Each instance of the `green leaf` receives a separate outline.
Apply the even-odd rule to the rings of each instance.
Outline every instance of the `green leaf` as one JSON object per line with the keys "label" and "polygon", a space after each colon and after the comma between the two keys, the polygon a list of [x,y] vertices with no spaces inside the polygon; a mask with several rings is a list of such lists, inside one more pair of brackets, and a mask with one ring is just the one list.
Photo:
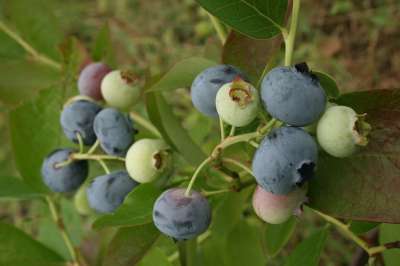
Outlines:
{"label": "green leaf", "polygon": [[149,117],[152,123],[155,125],[162,135],[164,139],[169,145],[180,153],[185,159],[189,163],[195,166],[199,165],[206,157],[202,150],[195,143],[190,137],[177,118],[174,114],[171,108],[167,103],[162,95],[158,92],[150,92],[146,94],[146,106]]}
{"label": "green leaf", "polygon": [[[387,243],[395,241],[399,241],[400,237],[400,225],[396,224],[381,224],[380,227],[380,244],[383,245]],[[385,261],[385,265],[388,266],[398,266],[400,259],[400,250],[398,249],[390,249],[383,252],[383,256]]]}
{"label": "green leaf", "polygon": [[48,216],[38,220],[38,227],[37,240],[50,249],[54,250],[59,254],[66,260],[71,260],[70,254],[68,250],[57,226],[48,213]]}
{"label": "green leaf", "polygon": [[263,256],[263,252],[261,246],[261,233],[258,227],[249,225],[246,220],[242,220],[236,224],[232,231],[229,234],[226,241],[225,257],[227,262],[227,265],[236,266],[248,265],[257,266],[257,265],[261,266],[265,265],[267,259]]}
{"label": "green leaf", "polygon": [[293,217],[286,222],[282,224],[266,224],[265,229],[263,241],[267,254],[272,257],[276,256],[282,248],[286,245],[290,238],[293,233],[296,226],[296,221]]}
{"label": "green leaf", "polygon": [[[59,53],[57,49],[63,38],[63,34],[59,26],[59,22],[55,15],[54,0],[19,0],[17,1],[8,1],[5,5],[5,10],[10,19],[13,23],[20,36],[28,43],[41,53],[49,56],[54,59],[59,59]],[[26,11],[28,7],[29,12]]]}
{"label": "green leaf", "polygon": [[285,266],[318,266],[321,253],[325,244],[328,233],[328,228],[323,228],[314,233],[306,239],[301,242],[289,256],[286,261]]}
{"label": "green leaf", "polygon": [[24,266],[28,265],[33,266],[58,266],[65,265],[62,258],[54,252],[30,237],[29,235],[11,225],[1,222],[0,223],[0,265]]}
{"label": "green leaf", "polygon": [[56,83],[60,78],[59,72],[47,66],[23,60],[19,61],[4,61],[0,62],[0,85],[0,101],[11,106],[15,106],[32,99],[37,95],[39,91]]}
{"label": "green leaf", "polygon": [[0,198],[1,200],[8,199],[25,199],[38,198],[42,195],[41,194],[35,191],[22,180],[18,178],[5,176],[6,177],[0,177]]}
{"label": "green leaf", "polygon": [[268,69],[273,67],[277,52],[279,51],[282,40],[280,36],[267,40],[259,40],[253,39],[234,31],[229,34],[224,46],[222,56],[222,61],[226,64],[230,64],[235,66],[242,70],[250,79],[251,83],[255,86],[261,81],[262,76],[266,73]]}
{"label": "green leaf", "polygon": [[[0,30],[0,56],[1,60],[20,59],[25,58],[26,54],[23,48],[7,35],[7,34]],[[1,11],[1,7],[0,5],[0,9]]]}
{"label": "green leaf", "polygon": [[84,230],[80,215],[79,214],[76,209],[72,201],[63,198],[62,200],[61,198],[61,214],[63,218],[64,221],[66,221],[65,226],[66,230],[68,233],[70,237],[72,242],[75,246],[79,246],[81,244],[82,238],[84,234]]}
{"label": "green leaf", "polygon": [[329,98],[334,99],[338,97],[339,97],[340,93],[339,89],[333,77],[325,73],[316,71],[312,71],[312,73],[316,75],[322,87],[325,91],[328,97]]}
{"label": "green leaf", "polygon": [[26,183],[39,192],[44,192],[48,191],[42,181],[40,170],[43,159],[54,149],[60,144],[61,136],[59,122],[59,118],[61,107],[61,99],[60,90],[51,87],[51,89],[43,90],[37,98],[33,101],[25,104],[10,112],[10,123],[12,143],[16,164],[21,175]]}
{"label": "green leaf", "polygon": [[287,0],[197,0],[198,3],[210,13],[234,29],[244,34],[257,39],[265,39],[270,38],[280,33],[280,27],[282,27],[288,3]]}
{"label": "green leaf", "polygon": [[217,235],[221,236],[225,235],[231,231],[242,218],[243,209],[246,203],[246,199],[250,196],[252,189],[245,189],[238,193],[229,193],[222,198],[219,203],[214,209],[212,222],[210,227],[212,232]]}
{"label": "green leaf", "polygon": [[152,184],[142,184],[136,188],[128,194],[123,203],[113,214],[109,214],[102,216],[95,221],[93,225],[94,229],[99,229],[108,226],[133,226],[148,223],[152,221],[152,213],[153,205],[158,196],[161,194],[161,190],[157,188]]}
{"label": "green leaf", "polygon": [[106,23],[101,29],[98,34],[93,45],[92,52],[91,54],[94,61],[102,61],[109,64],[110,65],[114,65],[115,61],[115,59],[113,47],[110,33],[110,29],[108,23]]}
{"label": "green leaf", "polygon": [[210,60],[204,58],[198,57],[193,57],[181,61],[176,64],[168,71],[155,83],[146,91],[176,90],[174,89],[180,88],[189,87],[192,83],[195,78],[200,72],[209,67],[216,65],[216,63]]}
{"label": "green leaf", "polygon": [[129,266],[134,265],[142,259],[145,255],[152,247],[158,238],[160,234],[159,232],[152,223],[148,223],[139,226],[120,228],[114,237],[109,245],[107,252],[102,265],[105,266]]}
{"label": "green leaf", "polygon": [[138,266],[172,266],[172,263],[168,261],[168,258],[164,252],[159,248],[152,248],[148,253],[138,264]]}
{"label": "green leaf", "polygon": [[364,234],[380,225],[380,223],[372,222],[353,221],[352,223],[351,221],[350,229],[351,231],[357,234]]}
{"label": "green leaf", "polygon": [[333,216],[350,220],[360,220],[377,222],[400,223],[400,213],[398,209],[400,202],[400,185],[399,181],[400,169],[399,161],[400,157],[400,116],[400,90],[373,90],[375,91],[356,92],[343,95],[337,100],[338,104],[350,106],[360,113],[367,113],[366,121],[373,127],[369,137],[369,144],[354,155],[348,158],[342,159],[335,158],[324,153],[320,153],[316,178],[310,182],[309,191],[310,203],[312,207]]}

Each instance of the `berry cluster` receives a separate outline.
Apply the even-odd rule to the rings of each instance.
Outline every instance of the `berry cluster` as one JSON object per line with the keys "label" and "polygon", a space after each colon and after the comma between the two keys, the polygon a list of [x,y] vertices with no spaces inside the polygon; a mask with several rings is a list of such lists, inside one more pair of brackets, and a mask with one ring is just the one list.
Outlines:
{"label": "berry cluster", "polygon": [[[219,65],[203,70],[194,80],[191,87],[191,98],[196,109],[207,116],[221,118],[222,141],[212,153],[196,170],[187,188],[171,188],[163,192],[153,204],[153,222],[160,231],[177,240],[190,239],[206,231],[211,221],[211,208],[204,194],[190,189],[202,167],[211,161],[221,159],[223,148],[243,140],[257,146],[252,163],[252,173],[258,185],[253,195],[253,206],[256,214],[266,222],[275,224],[284,222],[292,215],[298,213],[306,199],[308,181],[313,178],[318,159],[319,147],[334,157],[345,157],[354,153],[360,145],[365,147],[370,126],[364,121],[365,115],[358,115],[351,108],[330,103],[317,77],[304,63],[291,67],[275,67],[263,79],[259,90],[250,84],[245,74],[235,67],[228,65]],[[138,82],[132,74],[126,71],[113,70],[101,63],[89,64],[81,73],[77,84],[81,95],[67,102],[61,115],[61,124],[67,138],[81,147],[79,151],[68,148],[55,150],[45,160],[42,167],[43,181],[54,192],[69,192],[81,186],[75,196],[78,210],[83,213],[91,213],[90,208],[102,213],[113,212],[123,201],[127,194],[141,183],[153,182],[158,179],[172,175],[172,154],[167,144],[162,139],[142,139],[135,141],[134,123],[125,112],[139,100],[140,92]],[[84,184],[89,172],[87,161],[91,159],[98,161],[105,169],[106,175],[99,176]],[[261,122],[256,132],[235,136],[233,128],[249,126],[258,116]],[[110,172],[103,162],[107,159],[125,161],[125,170]],[[223,123],[232,126],[231,134],[225,138]],[[99,144],[105,154],[93,154]],[[104,100],[106,108],[94,101]],[[85,154],[83,146],[93,145]],[[313,136],[318,139],[319,146]]]}
{"label": "berry cluster", "polygon": [[[112,71],[108,66],[102,63],[91,63],[84,68],[80,74],[78,84],[80,95],[72,98],[65,105],[61,113],[60,122],[66,138],[79,145],[79,150],[68,148],[58,149],[49,154],[44,160],[41,171],[44,183],[54,192],[68,192],[76,190],[81,187],[75,195],[75,204],[79,212],[83,214],[90,214],[92,209],[100,213],[107,213],[112,212],[121,205],[126,195],[141,183],[151,182],[158,177],[167,176],[172,163],[168,146],[161,139],[142,139],[135,142],[136,131],[133,122],[127,113],[122,112],[134,105],[138,101],[140,94],[140,89],[136,80],[130,72],[117,70]],[[87,180],[89,172],[89,165],[88,160],[98,161],[104,168],[106,174]],[[125,169],[110,172],[104,161],[107,160],[125,161]],[[104,154],[94,154],[98,146],[103,150]],[[84,146],[91,146],[88,151],[84,153]],[[105,107],[95,101],[105,101]]]}

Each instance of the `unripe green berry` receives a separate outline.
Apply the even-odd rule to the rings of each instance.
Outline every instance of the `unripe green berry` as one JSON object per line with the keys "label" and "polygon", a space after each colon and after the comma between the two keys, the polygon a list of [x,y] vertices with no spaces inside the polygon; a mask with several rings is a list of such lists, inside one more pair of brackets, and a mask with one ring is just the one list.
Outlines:
{"label": "unripe green berry", "polygon": [[359,146],[364,146],[368,144],[367,136],[371,128],[369,124],[364,121],[365,115],[358,115],[354,110],[349,107],[343,106],[333,106],[327,110],[318,122],[317,131],[317,139],[322,148],[330,155],[341,158],[349,156],[355,152]]}
{"label": "unripe green berry", "polygon": [[79,214],[83,215],[87,215],[94,214],[94,211],[90,208],[87,197],[86,190],[87,186],[83,184],[75,194],[74,197],[74,203],[75,207]]}
{"label": "unripe green berry", "polygon": [[133,144],[129,149],[127,153],[125,162],[126,168],[131,178],[140,183],[146,183],[151,182],[160,177],[164,175],[168,175],[172,167],[172,155],[170,154],[168,145],[162,140],[158,139],[141,139]]}
{"label": "unripe green berry", "polygon": [[301,210],[301,206],[306,200],[307,186],[297,188],[286,195],[282,195],[274,194],[270,192],[265,190],[261,187],[257,186],[255,191],[253,195],[253,207],[256,214],[263,220],[268,223],[273,224],[278,224],[283,223],[289,219],[293,214],[297,214]]}
{"label": "unripe green berry", "polygon": [[220,88],[217,94],[216,99],[216,108],[219,115],[222,120],[231,125],[236,127],[240,127],[245,126],[252,122],[256,117],[258,113],[259,101],[259,96],[257,90],[250,84],[239,78],[232,82],[224,85]]}
{"label": "unripe green berry", "polygon": [[128,71],[115,70],[107,74],[103,79],[101,85],[101,91],[104,99],[109,106],[122,109],[127,109],[131,107],[136,103],[140,96],[140,89],[138,81],[133,74]]}

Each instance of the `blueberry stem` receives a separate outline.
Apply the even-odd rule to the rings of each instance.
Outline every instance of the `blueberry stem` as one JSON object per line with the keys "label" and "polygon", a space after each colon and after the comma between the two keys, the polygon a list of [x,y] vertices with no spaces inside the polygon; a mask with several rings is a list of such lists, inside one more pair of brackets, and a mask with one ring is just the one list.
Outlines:
{"label": "blueberry stem", "polygon": [[130,114],[131,118],[137,123],[154,135],[158,137],[162,137],[160,133],[155,126],[146,119],[139,114],[135,112],[131,111]]}
{"label": "blueberry stem", "polygon": [[230,188],[225,188],[227,189],[223,189],[211,191],[202,190],[202,192],[201,192],[203,196],[207,197],[211,196],[225,193],[234,191]]}
{"label": "blueberry stem", "polygon": [[94,152],[97,148],[99,145],[99,140],[97,139],[96,141],[91,147],[88,151],[87,154],[89,154],[89,155],[94,153]]}
{"label": "blueberry stem", "polygon": [[125,160],[125,158],[116,156],[109,155],[95,154],[83,154],[75,153],[71,155],[72,160],[116,160],[124,162]]}
{"label": "blueberry stem", "polygon": [[221,117],[219,117],[220,134],[221,136],[221,143],[225,138],[225,136],[224,123]]}
{"label": "blueberry stem", "polygon": [[1,21],[0,22],[0,29],[12,39],[16,42],[26,51],[37,61],[43,64],[45,64],[54,68],[58,70],[61,70],[61,64],[55,61],[54,61],[46,56],[41,54],[38,52],[29,44],[16,33],[12,30],[5,24]]}
{"label": "blueberry stem", "polygon": [[46,196],[46,201],[48,205],[52,218],[60,232],[64,242],[73,261],[76,265],[79,265],[77,261],[78,257],[77,253],[67,232],[66,232],[64,224],[62,218],[59,216],[54,203],[50,196]]}
{"label": "blueberry stem", "polygon": [[234,126],[232,126],[230,131],[229,136],[231,137],[235,135],[235,131],[236,127]]}
{"label": "blueberry stem", "polygon": [[110,174],[110,171],[106,164],[103,160],[99,159],[96,161],[101,165],[104,170],[106,174]]}
{"label": "blueberry stem", "polygon": [[81,134],[78,132],[76,132],[76,136],[78,140],[79,148],[79,153],[83,153],[84,150],[83,141]]}
{"label": "blueberry stem", "polygon": [[208,15],[215,29],[220,40],[222,45],[224,45],[226,41],[227,37],[226,37],[227,35],[223,26],[219,20],[209,13],[207,12]]}
{"label": "blueberry stem", "polygon": [[300,0],[293,0],[292,14],[291,19],[289,32],[288,33],[284,32],[282,32],[284,38],[285,46],[285,66],[289,66],[292,64],[292,60],[294,47],[295,39],[297,28],[299,14],[300,6]]}
{"label": "blueberry stem", "polygon": [[208,163],[212,161],[212,157],[207,157],[197,168],[195,171],[185,192],[185,196],[187,197],[190,196],[190,192],[192,188],[197,177],[201,171],[203,167],[207,165]]}
{"label": "blueberry stem", "polygon": [[347,237],[353,241],[364,250],[368,253],[369,256],[372,256],[388,249],[385,245],[373,247],[369,247],[367,243],[348,228],[350,228],[350,226],[341,222],[335,218],[330,216],[326,214],[324,214],[314,209],[309,208],[312,210],[312,211],[321,217],[328,222],[336,226],[342,234],[346,237]]}
{"label": "blueberry stem", "polygon": [[236,166],[240,168],[252,176],[254,176],[254,175],[251,169],[241,162],[237,160],[231,158],[227,158],[226,157],[222,158],[222,160],[223,162],[231,164]]}

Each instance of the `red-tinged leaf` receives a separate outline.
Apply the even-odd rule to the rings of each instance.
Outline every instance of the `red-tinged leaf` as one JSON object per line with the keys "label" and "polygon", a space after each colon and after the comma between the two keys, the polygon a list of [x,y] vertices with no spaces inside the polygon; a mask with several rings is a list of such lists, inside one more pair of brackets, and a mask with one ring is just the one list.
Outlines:
{"label": "red-tinged leaf", "polygon": [[367,113],[367,121],[373,126],[368,146],[360,150],[357,154],[345,159],[340,159],[324,154],[320,154],[317,176],[310,184],[310,202],[311,206],[333,216],[347,219],[394,223],[400,223],[400,213],[398,209],[400,201],[400,90],[375,90],[374,91],[356,92],[343,95],[337,100],[338,104],[350,106],[360,113]]}
{"label": "red-tinged leaf", "polygon": [[276,54],[279,50],[283,39],[279,36],[266,40],[258,40],[250,38],[237,32],[232,31],[229,35],[225,44],[222,56],[222,62],[236,66],[243,71],[249,76],[251,82],[256,86],[263,75],[268,69],[272,68]]}

